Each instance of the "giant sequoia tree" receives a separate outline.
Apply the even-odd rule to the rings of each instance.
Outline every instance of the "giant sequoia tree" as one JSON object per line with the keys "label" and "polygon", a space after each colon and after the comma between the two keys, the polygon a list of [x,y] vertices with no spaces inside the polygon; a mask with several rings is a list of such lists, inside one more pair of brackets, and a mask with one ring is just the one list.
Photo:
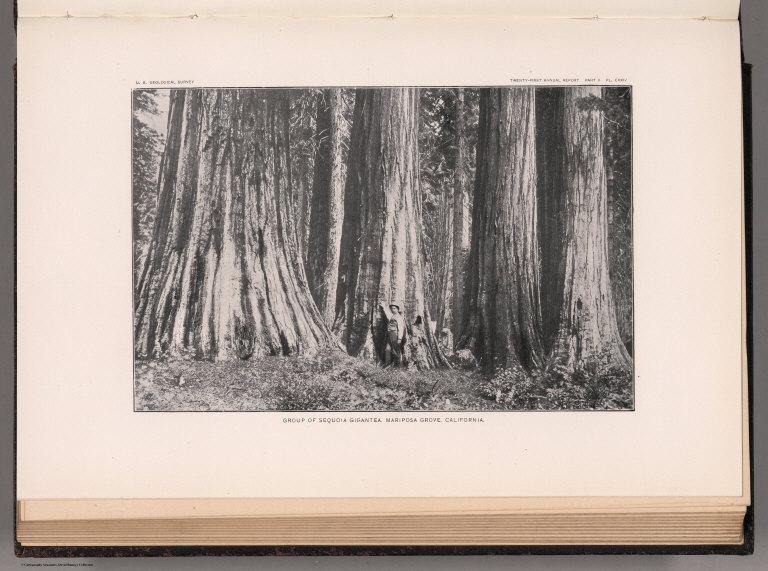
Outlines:
{"label": "giant sequoia tree", "polygon": [[487,367],[535,367],[542,362],[541,319],[539,296],[539,259],[537,239],[537,186],[535,151],[535,100],[534,87],[486,89],[481,94],[478,146],[472,228],[472,241],[469,258],[464,321],[461,345],[470,347]]}
{"label": "giant sequoia tree", "polygon": [[439,195],[436,206],[430,220],[432,228],[429,237],[430,243],[425,252],[428,262],[424,266],[429,278],[426,282],[430,315],[434,321],[436,331],[440,333],[451,319],[451,279],[453,206],[452,201],[452,191],[451,187],[445,187],[444,192]]}
{"label": "giant sequoia tree", "polygon": [[602,94],[605,131],[605,140],[604,144],[608,194],[608,221],[609,267],[617,320],[620,335],[631,357],[633,341],[633,319],[632,278],[633,258],[632,235],[632,208],[631,105],[631,88],[627,87],[603,88]]}
{"label": "giant sequoia tree", "polygon": [[411,328],[412,356],[422,366],[431,367],[444,360],[429,326],[429,315],[425,300],[425,287],[421,235],[421,198],[419,184],[418,127],[418,93],[414,88],[360,90],[357,94],[350,145],[350,155],[346,182],[337,303],[337,324],[349,353],[382,360],[386,346],[386,323],[378,304],[398,302]]}
{"label": "giant sequoia tree", "polygon": [[453,328],[454,335],[458,337],[463,317],[464,289],[466,280],[465,267],[469,250],[470,238],[469,186],[467,178],[467,151],[466,116],[468,108],[465,103],[465,92],[464,88],[458,88],[456,98],[456,108],[455,135],[456,141],[454,179],[452,210],[452,260],[451,264],[452,276],[452,306]]}
{"label": "giant sequoia tree", "polygon": [[168,352],[215,359],[305,353],[333,340],[309,292],[300,258],[292,212],[288,135],[288,104],[286,92],[275,90],[224,90],[204,89],[171,91],[167,140],[160,170],[158,208],[152,240],[137,287],[135,314],[136,351],[139,356],[157,356]]}
{"label": "giant sequoia tree", "polygon": [[536,143],[538,222],[537,226],[539,242],[541,270],[540,293],[542,320],[542,338],[545,352],[550,352],[559,332],[562,298],[563,300],[565,235],[564,231],[566,187],[566,156],[563,124],[564,88],[537,88],[536,93]]}
{"label": "giant sequoia tree", "polygon": [[555,360],[572,369],[593,358],[610,365],[629,368],[630,358],[619,334],[608,267],[607,183],[604,156],[604,121],[600,103],[601,87],[575,87],[565,90],[562,108],[563,142],[565,156],[564,199],[556,202],[562,210],[563,229],[561,269],[559,273],[562,295],[558,332],[552,349]]}
{"label": "giant sequoia tree", "polygon": [[306,268],[308,281],[314,298],[321,312],[330,325],[334,319],[343,212],[344,188],[344,157],[342,145],[344,101],[341,89],[326,89],[319,93],[317,99],[316,133],[317,147],[314,169],[309,235],[306,251]]}

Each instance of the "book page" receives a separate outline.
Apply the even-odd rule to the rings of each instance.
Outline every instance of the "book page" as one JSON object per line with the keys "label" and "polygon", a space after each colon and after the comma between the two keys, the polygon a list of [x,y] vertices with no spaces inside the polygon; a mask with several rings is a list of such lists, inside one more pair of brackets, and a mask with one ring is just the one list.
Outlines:
{"label": "book page", "polygon": [[[20,18],[18,53],[18,498],[114,498],[618,496],[743,496],[743,486],[741,119],[739,31],[736,21],[542,20],[535,23],[494,18],[296,19],[242,19]],[[521,385],[473,372],[485,395],[469,385],[466,407],[453,408],[439,379],[427,384],[408,371],[403,394],[421,396],[399,408],[306,410],[283,377],[255,364],[269,353],[257,344],[227,346],[240,359],[218,361],[228,337],[194,347],[214,376],[236,366],[237,381],[221,393],[231,405],[257,375],[271,399],[289,393],[282,407],[261,403],[239,408],[209,406],[182,364],[154,393],[145,387],[168,362],[135,355],[165,348],[142,340],[135,311],[136,208],[133,195],[132,128],[137,91],[152,89],[161,113],[152,124],[165,134],[166,158],[179,152],[198,116],[180,103],[185,96],[251,101],[242,112],[257,125],[277,109],[256,88],[362,90],[372,106],[387,104],[401,114],[430,88],[477,90],[486,124],[503,124],[492,109],[531,110],[555,87],[564,106],[578,92],[571,108],[598,122],[611,117],[601,104],[609,94],[631,93],[631,350],[614,343],[612,357],[629,367],[627,393],[619,399],[580,387],[578,406],[558,411],[556,397],[547,392],[545,408],[514,401]],[[440,351],[425,332],[428,364],[438,364]],[[183,406],[149,401],[172,395],[185,395]],[[410,291],[401,304],[410,320],[416,294]],[[254,342],[251,330],[238,321],[233,330]],[[270,178],[279,189],[295,177],[277,174]],[[396,155],[415,169],[423,157]],[[395,343],[388,344],[388,358],[400,364]],[[291,353],[293,340],[288,339],[275,350]],[[217,219],[204,203],[199,218]],[[224,174],[220,188],[236,188]],[[329,396],[313,391],[310,404]],[[377,163],[362,159],[359,173]]]}
{"label": "book page", "polygon": [[20,0],[18,14],[22,17],[49,17],[53,16],[92,17],[105,15],[227,17],[259,16],[327,17],[410,17],[485,16],[578,18],[689,18],[734,19],[738,18],[739,0],[550,0],[546,2],[535,0],[483,0],[471,2],[464,0],[423,0],[419,2],[404,0],[343,0],[319,3],[306,0],[260,0],[255,2],[247,0],[226,0],[213,3],[202,0],[164,0],[160,2],[143,0],[71,0],[64,2],[57,0]]}

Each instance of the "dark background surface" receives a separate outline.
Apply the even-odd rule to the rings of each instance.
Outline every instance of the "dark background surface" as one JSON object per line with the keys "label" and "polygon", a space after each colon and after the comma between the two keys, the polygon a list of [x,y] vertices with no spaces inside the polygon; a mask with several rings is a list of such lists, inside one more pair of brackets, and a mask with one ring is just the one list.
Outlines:
{"label": "dark background surface", "polygon": [[742,19],[745,60],[753,65],[753,150],[754,158],[753,241],[754,423],[755,495],[756,513],[755,554],[751,556],[699,556],[639,555],[443,557],[289,558],[210,558],[206,557],[153,559],[141,558],[120,559],[98,558],[17,560],[13,554],[13,306],[13,252],[14,98],[13,65],[15,61],[15,38],[12,1],[5,0],[0,7],[0,181],[0,358],[0,553],[0,571],[20,568],[24,565],[83,566],[106,569],[301,569],[508,569],[549,569],[590,570],[627,569],[736,569],[755,570],[768,568],[768,480],[765,476],[767,467],[768,419],[764,412],[768,403],[768,285],[768,197],[764,191],[768,180],[768,115],[765,104],[768,98],[768,3],[764,0],[742,0]]}

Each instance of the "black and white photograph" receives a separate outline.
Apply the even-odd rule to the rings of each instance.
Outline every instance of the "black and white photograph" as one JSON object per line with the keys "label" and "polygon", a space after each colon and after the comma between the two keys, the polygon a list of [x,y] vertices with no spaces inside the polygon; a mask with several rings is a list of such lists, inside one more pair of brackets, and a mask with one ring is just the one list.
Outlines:
{"label": "black and white photograph", "polygon": [[518,85],[499,87],[378,87],[133,89],[131,101],[134,391],[134,411],[356,411],[360,412],[634,410],[632,155],[632,88],[627,85]]}

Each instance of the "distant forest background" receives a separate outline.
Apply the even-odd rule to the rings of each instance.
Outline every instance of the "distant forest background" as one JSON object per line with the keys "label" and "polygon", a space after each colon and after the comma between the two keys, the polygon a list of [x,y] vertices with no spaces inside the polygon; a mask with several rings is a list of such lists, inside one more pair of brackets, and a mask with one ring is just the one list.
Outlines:
{"label": "distant forest background", "polygon": [[629,384],[633,347],[631,87],[574,87],[213,90],[135,90],[133,97],[133,214],[136,356],[143,360],[172,356],[201,361],[256,360],[269,356],[310,356],[334,351],[386,365],[382,304],[399,303],[409,324],[409,364],[419,371],[476,368],[487,376],[509,371],[516,375],[501,391],[520,394],[520,379],[559,371],[561,385],[600,375]]}

